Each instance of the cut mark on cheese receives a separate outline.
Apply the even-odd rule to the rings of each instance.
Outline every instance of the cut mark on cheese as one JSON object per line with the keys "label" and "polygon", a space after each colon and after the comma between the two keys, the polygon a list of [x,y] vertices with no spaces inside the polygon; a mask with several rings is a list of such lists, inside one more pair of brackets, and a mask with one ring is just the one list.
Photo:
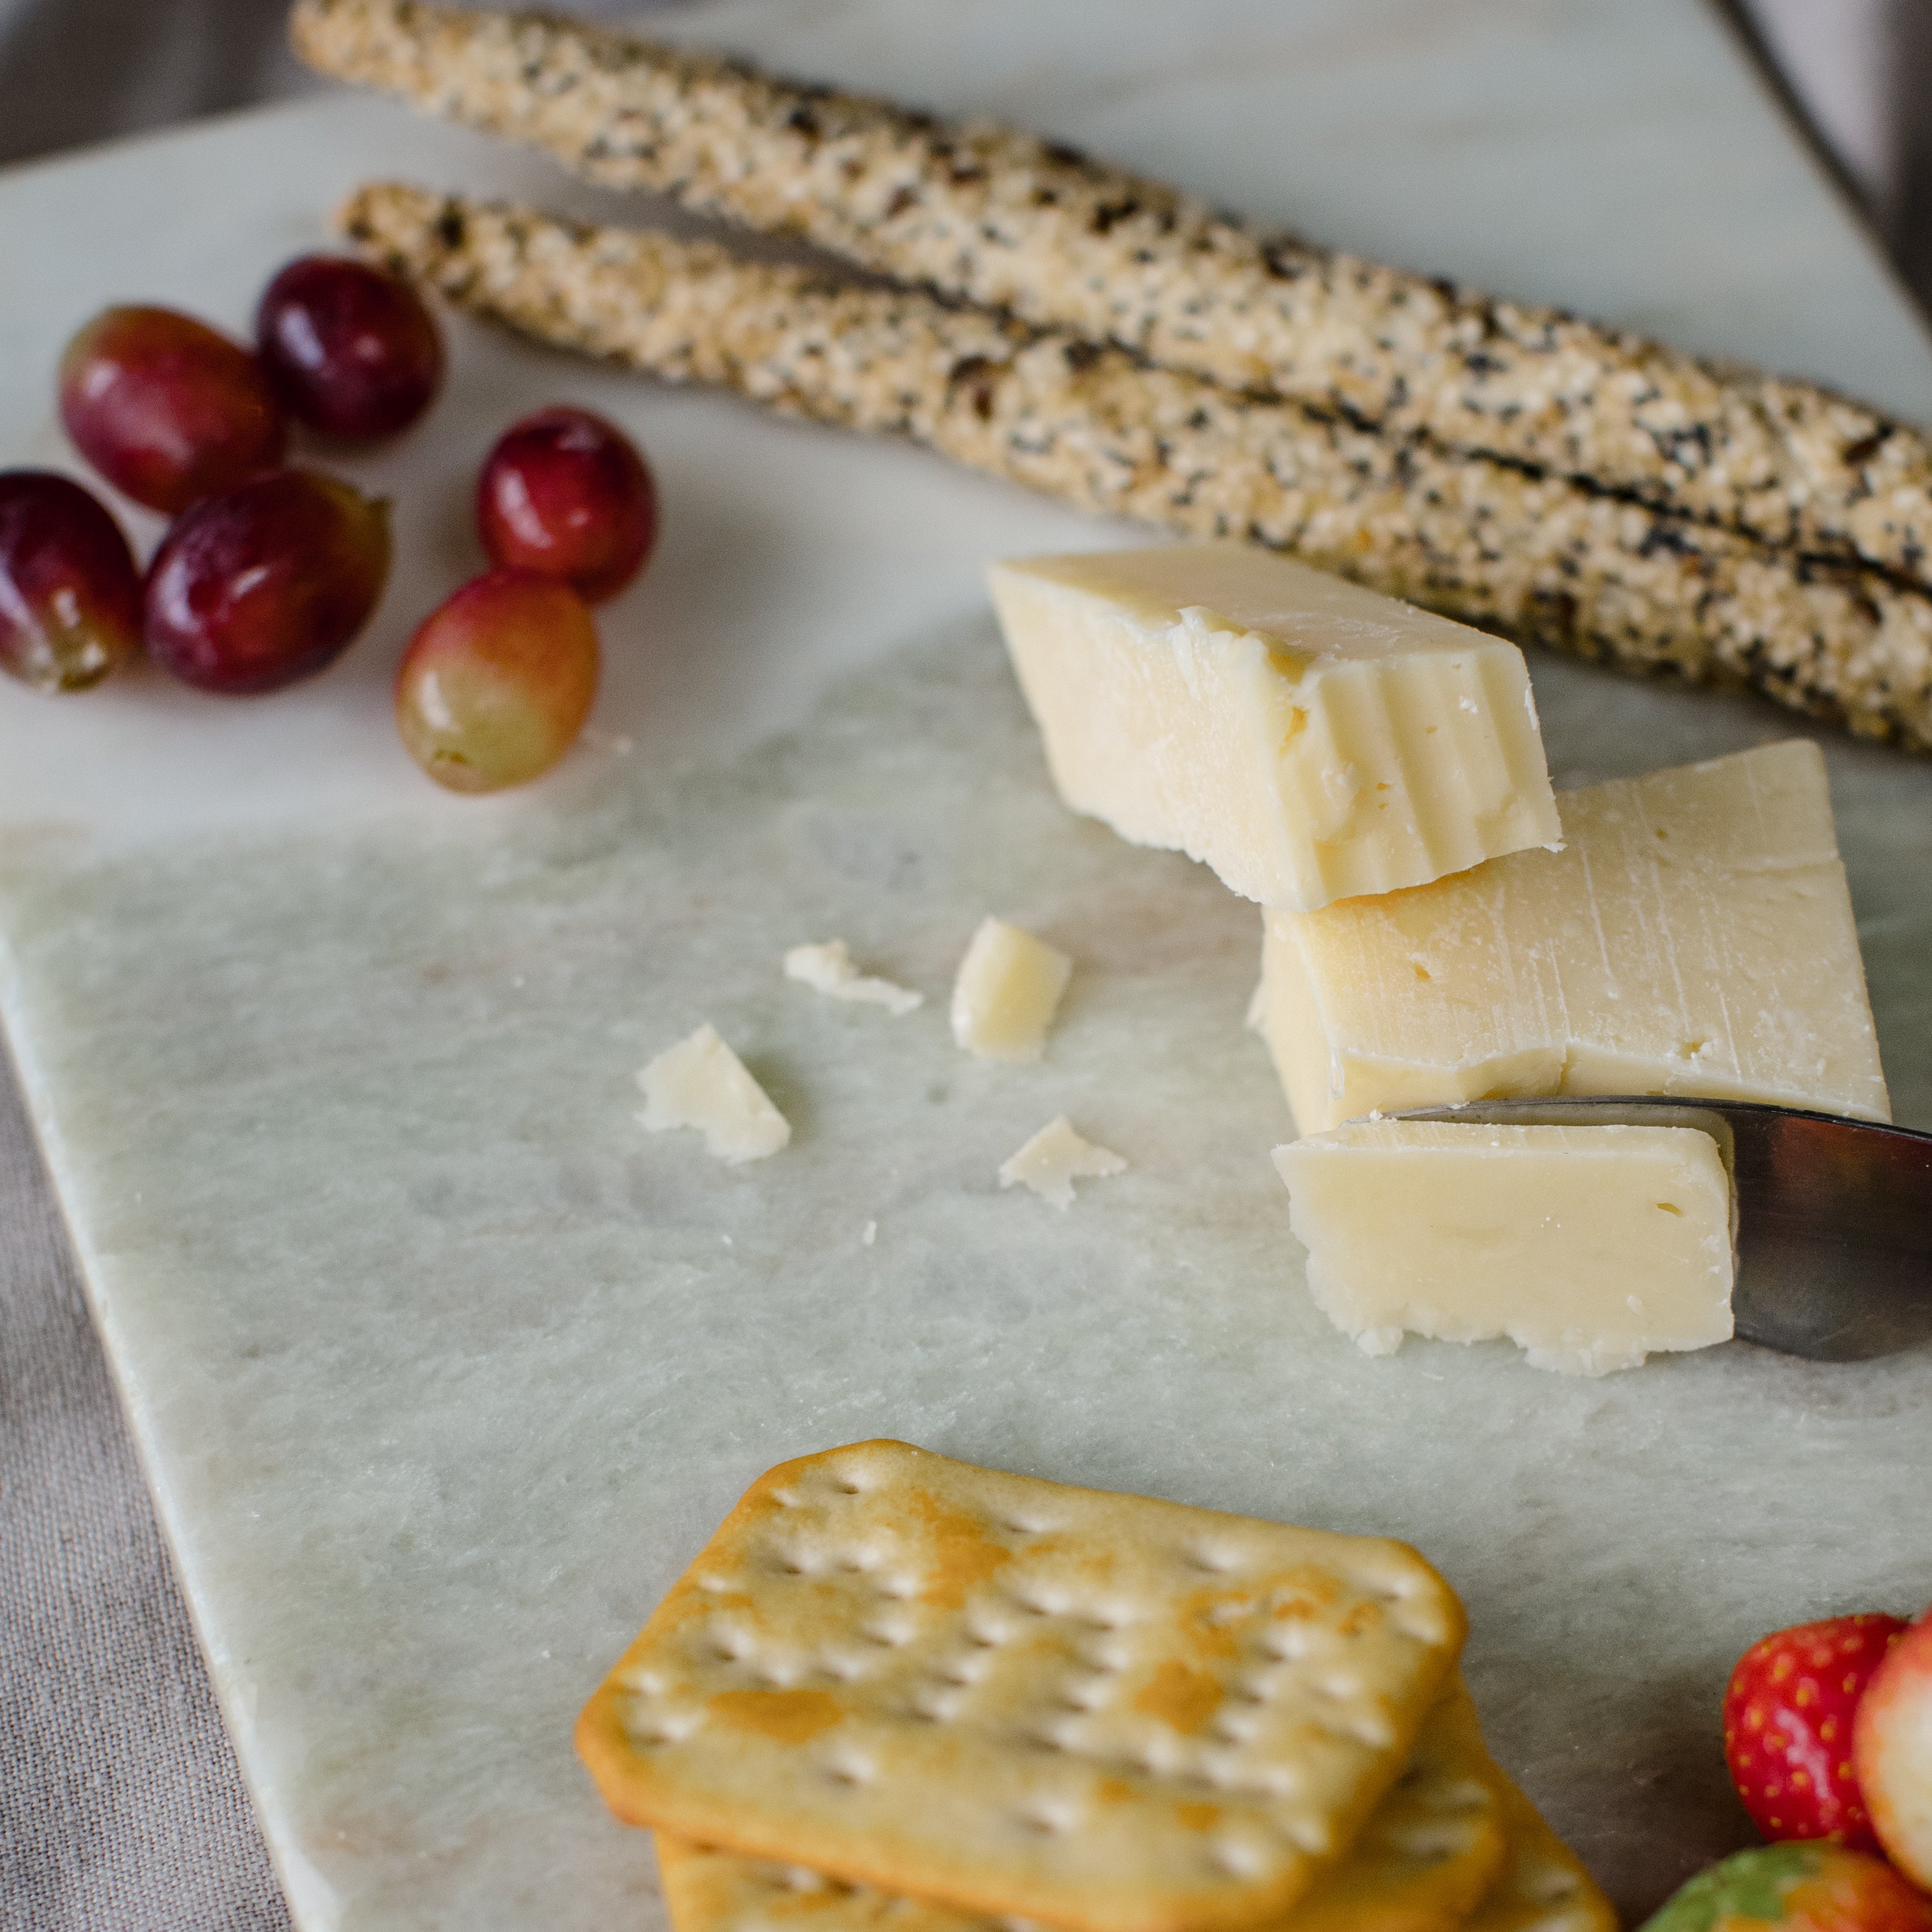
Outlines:
{"label": "cut mark on cheese", "polygon": [[1562,852],[1521,851],[1400,893],[1266,916],[1260,1017],[1300,1132],[1316,1133],[1370,1113],[1464,1100],[1547,1094],[1680,1094],[1780,1103],[1883,1120],[1890,1114],[1849,893],[1837,852],[1823,764],[1815,746],[1798,741],[1563,794],[1558,802],[1570,842]]}
{"label": "cut mark on cheese", "polygon": [[1499,855],[1562,838],[1522,654],[1514,645],[1245,544],[1184,545],[1009,561],[992,568],[990,585],[1015,670],[1042,736],[1053,781],[1070,808],[1100,819],[1131,842],[1181,850],[1208,864],[1233,890],[1269,906],[1308,910],[1341,898],[1420,884]]}
{"label": "cut mark on cheese", "polygon": [[641,1125],[652,1133],[687,1127],[702,1132],[707,1152],[731,1165],[764,1157],[783,1149],[790,1138],[790,1125],[712,1024],[708,1022],[650,1061],[636,1076],[646,1104],[638,1117]]}
{"label": "cut mark on cheese", "polygon": [[1695,1129],[1622,1126],[1512,1126],[1390,1119],[1356,1122],[1275,1150],[1275,1162],[1291,1193],[1291,1226],[1309,1251],[1307,1286],[1319,1308],[1371,1355],[1393,1352],[1406,1331],[1460,1342],[1508,1336],[1540,1368],[1593,1376],[1640,1364],[1650,1352],[1692,1349],[1729,1338],[1732,1332],[1733,1222],[1730,1181],[1715,1141]]}
{"label": "cut mark on cheese", "polygon": [[922,1005],[923,994],[883,978],[862,975],[852,961],[845,941],[836,939],[828,942],[801,944],[790,948],[784,956],[784,976],[831,998],[854,1003],[880,1005],[897,1016],[908,1013]]}
{"label": "cut mark on cheese", "polygon": [[956,1043],[978,1057],[1023,1064],[1038,1061],[1073,964],[1068,956],[1003,920],[988,916],[976,930],[958,968],[952,997],[950,1020]]}
{"label": "cut mark on cheese", "polygon": [[1129,1164],[1121,1155],[1082,1138],[1064,1114],[1056,1118],[1003,1163],[998,1173],[1002,1189],[1022,1184],[1064,1211],[1073,1203],[1075,1178],[1103,1178],[1123,1172]]}

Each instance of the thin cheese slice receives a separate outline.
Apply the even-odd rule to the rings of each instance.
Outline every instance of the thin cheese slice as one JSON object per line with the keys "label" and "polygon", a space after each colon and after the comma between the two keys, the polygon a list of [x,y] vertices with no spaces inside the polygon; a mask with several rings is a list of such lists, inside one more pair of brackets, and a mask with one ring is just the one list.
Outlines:
{"label": "thin cheese slice", "polygon": [[1209,864],[1232,890],[1268,906],[1308,910],[1342,897],[1422,884],[1496,856],[1561,838],[1524,658],[1516,646],[1249,545],[1214,544],[1034,559],[994,566],[991,588],[1019,680],[1042,734],[1054,779],[1066,803],[1138,844],[1180,850]]}
{"label": "thin cheese slice", "polygon": [[650,1132],[692,1127],[702,1132],[708,1152],[731,1165],[766,1156],[782,1149],[790,1139],[791,1126],[716,1029],[708,1023],[650,1061],[637,1076],[646,1103],[638,1120]]}
{"label": "thin cheese slice", "polygon": [[1732,1335],[1732,1226],[1730,1181],[1714,1141],[1694,1129],[1626,1126],[1514,1126],[1384,1120],[1358,1122],[1276,1149],[1274,1160],[1291,1193],[1291,1226],[1308,1250],[1307,1286],[1322,1310],[1371,1354],[1392,1352],[1406,1331],[1462,1342],[1508,1336],[1536,1366],[1594,1375],[1640,1364],[1650,1352],[1704,1347]]}
{"label": "thin cheese slice", "polygon": [[1564,850],[1520,853],[1401,894],[1268,917],[1257,1018],[1275,1058],[1300,1132],[1311,1134],[1372,1112],[1514,1095],[1671,1094],[1768,1101],[1884,1120],[1890,1113],[1845,874],[1837,851],[1822,760],[1815,746],[1799,740],[1562,795]]}

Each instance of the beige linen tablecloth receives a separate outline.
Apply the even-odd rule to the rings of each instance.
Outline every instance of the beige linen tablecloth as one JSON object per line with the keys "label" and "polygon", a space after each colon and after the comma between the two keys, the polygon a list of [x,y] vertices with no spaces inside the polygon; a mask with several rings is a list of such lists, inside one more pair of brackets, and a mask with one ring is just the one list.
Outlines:
{"label": "beige linen tablecloth", "polygon": [[218,1718],[82,1298],[63,1228],[10,1075],[0,1067],[0,1926],[15,1932],[276,1932],[290,1923]]}

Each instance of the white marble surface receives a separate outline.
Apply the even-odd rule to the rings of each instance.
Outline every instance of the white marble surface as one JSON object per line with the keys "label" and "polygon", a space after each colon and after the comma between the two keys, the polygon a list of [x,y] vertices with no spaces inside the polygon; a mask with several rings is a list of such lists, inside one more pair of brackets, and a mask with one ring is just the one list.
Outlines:
{"label": "white marble surface", "polygon": [[[1729,1657],[1762,1627],[1870,1600],[1904,1610],[1931,1593],[1921,1473],[1932,1456],[1932,1360],[1820,1370],[1732,1348],[1594,1385],[1536,1376],[1502,1348],[1361,1359],[1306,1304],[1266,1151],[1285,1120],[1258,1046],[1238,1025],[1252,972],[1252,915],[1179,860],[1130,851],[1054,806],[985,622],[976,573],[988,556],[1119,535],[914,453],[777,424],[719,398],[670,394],[458,329],[453,391],[430,428],[356,472],[398,492],[403,567],[373,636],[328,676],[273,703],[220,704],[140,676],[77,701],[0,692],[0,1001],[228,1718],[305,1928],[653,1923],[643,1843],[608,1822],[566,1748],[577,1704],[732,1495],[777,1456],[880,1431],[1015,1468],[1414,1538],[1470,1599],[1472,1671],[1497,1746],[1634,1911],[1742,1833],[1718,1761],[1715,1699]],[[1932,416],[1932,359],[1916,322],[1703,14],[1677,0],[1120,4],[1101,37],[1075,0],[734,0],[680,16],[680,28],[813,70],[1028,120],[1330,238],[1817,374]],[[666,549],[644,586],[612,610],[597,742],[544,788],[481,806],[435,794],[404,762],[386,722],[387,676],[412,617],[474,562],[462,512],[474,458],[517,410],[564,395],[612,410],[644,437],[669,505]],[[0,178],[0,256],[36,269],[0,320],[0,457],[54,454],[46,380],[65,330],[106,298],[171,298],[238,323],[258,284],[358,174],[382,170],[598,206],[532,162],[357,101],[329,101]],[[1932,1125],[1931,770],[1868,748],[1834,745],[1832,770],[1900,1117]],[[779,975],[786,945],[840,935],[862,962],[936,994],[973,923],[997,908],[1081,958],[1065,1027],[1040,1069],[982,1068],[953,1054],[938,999],[904,1021],[819,1000]],[[1730,748],[1793,728],[1758,704],[1661,692],[1539,660],[1538,687],[1560,782]],[[707,1016],[739,1045],[799,1127],[786,1154],[736,1174],[633,1124],[634,1066]],[[998,1160],[1057,1111],[1134,1163],[1064,1217],[994,1184]]]}

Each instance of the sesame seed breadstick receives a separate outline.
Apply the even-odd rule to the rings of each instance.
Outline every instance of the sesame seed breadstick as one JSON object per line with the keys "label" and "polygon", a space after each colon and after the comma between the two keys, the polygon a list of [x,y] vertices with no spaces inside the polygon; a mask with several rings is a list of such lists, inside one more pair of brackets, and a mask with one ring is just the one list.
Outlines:
{"label": "sesame seed breadstick", "polygon": [[926,284],[1244,389],[1270,389],[1403,436],[1424,436],[1451,451],[1488,452],[1781,544],[1870,562],[1932,584],[1932,451],[1919,434],[1808,383],[1720,374],[1687,355],[1541,307],[1509,303],[1250,227],[1174,190],[1018,132],[980,122],[950,125],[888,103],[766,76],[744,64],[544,16],[478,13],[412,0],[297,0],[291,27],[297,50],[322,71],[392,91],[432,112],[544,148],[592,182],[668,193],[694,208],[810,241],[903,281]]}
{"label": "sesame seed breadstick", "polygon": [[1793,707],[1845,720],[1857,731],[1932,748],[1932,601],[1856,571],[1816,577],[1786,554],[1500,464],[1395,442],[1289,404],[1262,402],[1066,335],[1034,332],[1010,316],[951,308],[924,292],[844,286],[811,271],[747,262],[720,248],[384,184],[359,190],[339,218],[350,238],[462,306],[536,336],[677,380],[719,383],[783,412],[844,428],[910,436],[959,460],[1106,514],[1126,515],[1194,536],[1244,536],[1487,628],[1630,666],[1755,685]]}

